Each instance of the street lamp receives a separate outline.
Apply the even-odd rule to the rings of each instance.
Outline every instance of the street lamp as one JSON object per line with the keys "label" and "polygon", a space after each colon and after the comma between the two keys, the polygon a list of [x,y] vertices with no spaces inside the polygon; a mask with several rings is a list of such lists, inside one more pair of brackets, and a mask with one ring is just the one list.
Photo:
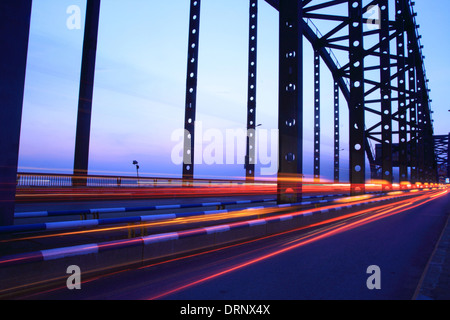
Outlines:
{"label": "street lamp", "polygon": [[138,162],[139,161],[134,160],[133,162],[134,163],[132,164],[136,166],[137,174],[137,182],[139,186],[139,167],[140,169]]}

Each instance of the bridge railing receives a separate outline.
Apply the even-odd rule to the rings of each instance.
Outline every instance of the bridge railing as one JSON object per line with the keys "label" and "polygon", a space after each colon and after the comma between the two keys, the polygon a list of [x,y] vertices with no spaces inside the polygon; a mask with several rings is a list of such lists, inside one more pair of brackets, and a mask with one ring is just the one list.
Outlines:
{"label": "bridge railing", "polygon": [[[87,182],[85,187],[108,188],[125,188],[148,187],[181,186],[187,184],[180,178],[145,177],[119,176],[89,175],[84,178]],[[74,176],[67,174],[33,173],[23,173],[18,173],[17,180],[17,188],[37,188],[41,187],[52,188],[69,188],[74,186]],[[216,184],[241,185],[246,183],[246,180],[224,179],[196,179],[189,183],[192,185],[207,185]],[[266,184],[276,183],[276,181],[256,181],[255,182]]]}

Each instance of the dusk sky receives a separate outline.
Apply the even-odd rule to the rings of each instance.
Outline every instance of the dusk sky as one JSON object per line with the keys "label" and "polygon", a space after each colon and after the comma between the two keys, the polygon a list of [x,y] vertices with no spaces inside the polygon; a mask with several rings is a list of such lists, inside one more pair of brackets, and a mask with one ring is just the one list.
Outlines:
{"label": "dusk sky", "polygon": [[[180,143],[177,134],[184,124],[184,115],[189,9],[189,0],[158,1],[138,0],[119,1],[102,0],[92,118],[89,174],[132,175],[136,173],[132,161],[139,161],[142,176],[181,176],[181,166],[173,161],[174,151]],[[18,171],[72,173],[74,148],[85,9],[85,0],[34,0],[33,7]],[[204,163],[196,167],[196,177],[242,177],[245,173],[241,156],[231,157],[226,145],[223,149],[223,164],[210,165],[202,155],[208,156],[208,147],[221,134],[226,143],[226,130],[246,129],[248,34],[248,0],[203,0],[201,10],[200,49],[198,78],[197,121],[203,135],[198,134],[197,160]],[[450,130],[450,104],[447,100],[448,86],[450,37],[448,33],[450,5],[448,0],[415,0],[424,47],[425,61],[433,102],[435,134],[447,134]],[[277,128],[278,80],[278,13],[262,0],[259,2],[258,45],[257,122],[260,135],[270,134]],[[332,180],[333,144],[333,83],[327,67],[322,63],[322,176]],[[305,40],[304,69],[304,173],[311,177],[313,170],[313,52],[309,43]],[[348,114],[346,102],[341,98],[341,137],[342,141],[341,164],[341,179],[348,180]],[[262,157],[256,172],[258,176],[263,168],[268,169],[276,158],[270,138],[265,145],[260,144]],[[81,9],[81,28],[69,28],[66,21],[72,16],[66,9],[75,5]],[[236,154],[242,154],[245,150],[237,147]],[[235,160],[227,164],[227,149],[229,158]],[[216,160],[222,156],[215,151]]]}

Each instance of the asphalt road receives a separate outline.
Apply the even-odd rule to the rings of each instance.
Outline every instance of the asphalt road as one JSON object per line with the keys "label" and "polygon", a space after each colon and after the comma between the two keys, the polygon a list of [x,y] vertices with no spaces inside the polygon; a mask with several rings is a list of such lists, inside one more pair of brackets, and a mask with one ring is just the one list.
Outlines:
{"label": "asphalt road", "polygon": [[[120,272],[82,283],[81,290],[69,291],[63,284],[59,290],[21,297],[27,299],[116,299],[219,300],[350,300],[381,299],[391,300],[412,298],[447,220],[449,212],[450,194],[413,209],[378,219],[374,219],[381,211],[375,211],[360,217],[331,223],[326,225],[256,241],[147,267]],[[369,290],[366,283],[371,274],[367,274],[367,268],[373,265],[379,266],[381,289]],[[399,209],[394,205],[386,209],[392,212]]]}

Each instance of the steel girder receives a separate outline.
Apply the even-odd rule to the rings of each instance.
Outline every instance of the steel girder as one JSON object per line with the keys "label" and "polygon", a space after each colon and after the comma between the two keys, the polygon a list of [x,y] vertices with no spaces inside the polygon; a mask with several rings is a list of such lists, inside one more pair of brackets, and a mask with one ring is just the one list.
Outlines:
{"label": "steel girder", "polygon": [[[421,182],[435,182],[437,165],[433,144],[433,130],[431,118],[429,93],[420,42],[411,1],[407,0],[375,0],[371,1],[355,0],[320,1],[316,0],[293,1],[265,0],[280,12],[280,21],[291,20],[289,30],[280,30],[280,35],[287,38],[280,41],[280,48],[287,49],[293,44],[301,54],[302,35],[306,37],[332,73],[336,84],[349,104],[350,116],[350,158],[352,191],[356,193],[363,192],[365,180],[365,153],[370,164],[372,172],[376,171],[376,164],[371,141],[383,144],[386,150],[393,142],[387,143],[389,134],[389,120],[398,124],[398,131],[392,130],[392,135],[397,135],[400,146],[401,181],[409,180],[407,167],[412,166],[411,175]],[[280,136],[289,137],[280,139],[280,174],[294,174],[298,179],[302,173],[302,130],[301,79],[302,69],[300,54],[291,61],[280,54],[280,117]],[[183,171],[183,178],[192,180],[194,173],[194,139],[198,59],[200,11],[200,0],[191,0],[185,118],[185,141]],[[90,66],[82,74],[81,84],[87,84],[84,93],[80,87],[80,99],[92,100],[90,88],[93,82],[95,57],[96,32],[95,27],[100,0],[87,1],[92,5],[92,16],[86,21],[93,23],[90,34],[85,36],[85,48],[90,48]],[[80,147],[76,153],[74,171],[87,172],[86,152],[89,142],[88,129],[90,121],[80,119],[78,123],[83,128],[80,132]],[[363,16],[373,5],[381,8],[380,29],[365,31],[363,25],[372,22]],[[279,186],[285,196],[293,190],[292,200],[301,197],[301,184]],[[337,23],[333,28],[319,32],[308,25],[315,20]],[[397,10],[395,21],[387,20],[383,7],[392,3],[396,2]],[[391,95],[391,103],[396,101],[398,108],[389,118],[389,105],[382,93],[397,92],[396,97]],[[341,66],[330,50],[348,52],[348,62]],[[381,117],[381,121],[368,127],[364,112]],[[365,48],[366,39],[374,35],[379,37],[381,41],[369,48]],[[347,9],[342,15],[321,12],[346,5]],[[396,40],[397,51],[386,56],[388,42]],[[384,151],[384,174],[390,169],[388,156],[389,152]],[[379,65],[367,65],[366,60],[370,57],[379,57]],[[390,81],[386,83],[388,59],[391,70],[396,67],[397,72],[390,75]],[[370,79],[368,72],[380,69],[380,78]],[[29,31],[29,15],[24,27],[19,29]],[[376,92],[380,95],[377,100],[368,97]],[[294,84],[296,89],[294,94],[287,94]],[[283,4],[295,12],[288,12],[283,9]],[[295,130],[286,128],[295,121]],[[17,70],[22,70],[26,65],[22,62]],[[7,24],[12,25],[11,19],[3,19]],[[248,116],[250,124],[255,113]],[[249,55],[250,63],[257,58]],[[14,148],[6,149],[17,155]],[[378,109],[370,108],[371,104],[377,105]],[[284,87],[286,81],[290,81],[288,87]],[[406,84],[406,73],[410,80]],[[381,132],[374,132],[381,126]],[[409,159],[407,151],[410,144]],[[403,52],[407,42],[407,51]],[[249,90],[249,97],[254,93]],[[248,111],[252,110],[249,102]],[[13,128],[20,128],[20,123]],[[286,68],[287,63],[292,64]]]}
{"label": "steel girder", "polygon": [[303,54],[302,27],[303,29],[301,4],[299,1],[285,0],[281,0],[279,8],[279,102],[279,116],[279,147],[278,198],[278,203],[293,203],[301,201],[302,185],[303,153],[302,155],[303,143],[303,67]]}
{"label": "steel girder", "polygon": [[448,135],[442,135],[434,136],[434,147],[436,154],[436,159],[438,170],[438,181],[444,183],[446,178],[450,178],[450,164],[449,160],[450,156],[450,134]]}
{"label": "steel girder", "polygon": [[348,73],[350,81],[350,100],[349,104],[350,114],[349,125],[350,131],[349,135],[350,163],[350,172],[351,194],[360,194],[365,192],[365,170],[366,166],[365,159],[364,139],[365,135],[365,111],[364,90],[365,86],[364,69],[364,46],[363,23],[363,13],[362,0],[348,1],[349,23],[349,33],[348,37],[349,47],[349,69]]}
{"label": "steel girder", "polygon": [[85,31],[84,36],[80,83],[77,124],[75,144],[74,163],[74,176],[72,180],[72,185],[86,186],[87,180],[89,156],[90,136],[91,127],[92,107],[97,47],[100,9],[100,0],[87,0]]}
{"label": "steel girder", "polygon": [[253,181],[255,176],[256,150],[256,101],[257,79],[257,33],[258,11],[258,0],[250,0],[249,19],[249,43],[248,74],[248,90],[247,113],[247,140],[245,164],[246,174],[247,181]]}
{"label": "steel girder", "polygon": [[[394,178],[392,147],[396,144],[398,151],[395,161],[400,170],[399,175],[399,182],[414,181],[433,182],[432,173],[436,165],[432,160],[434,152],[429,148],[433,130],[431,121],[428,91],[421,47],[415,19],[416,15],[410,0],[400,0],[346,1],[342,0],[328,1],[319,1],[303,0],[304,35],[318,52],[332,73],[349,105],[351,118],[355,121],[350,122],[352,129],[356,123],[363,123],[365,130],[362,139],[367,158],[370,164],[373,178],[379,178],[387,182],[385,187],[392,183]],[[378,27],[363,31],[362,44],[371,44],[371,37],[378,36],[378,41],[370,47],[365,47],[362,53],[357,53],[361,47],[352,45],[359,40],[353,26],[357,18],[367,25],[375,22]],[[360,114],[355,114],[356,97],[361,89],[364,90],[364,110],[372,117],[379,117],[379,121],[371,123]],[[364,160],[351,160],[352,176],[350,180],[354,187],[358,186],[362,180],[360,176],[355,174],[354,170]],[[310,27],[311,21],[331,22],[336,24],[326,30],[315,31]],[[354,63],[358,54],[363,55],[364,75],[355,75]],[[378,143],[383,147],[382,163],[376,161],[371,144]],[[332,51],[348,52],[349,59],[346,64],[344,60],[337,62],[332,56]],[[351,159],[356,159],[359,150],[354,150],[355,145],[359,149],[361,142],[351,141]],[[376,19],[371,19],[367,15],[374,6],[380,11]],[[389,5],[395,6],[396,12],[394,19],[389,18]],[[278,0],[265,0],[275,8],[278,9]],[[350,7],[344,16],[341,9],[346,3]],[[354,82],[358,82],[358,77],[362,79],[362,86],[353,87]],[[378,76],[372,76],[375,70],[379,71]],[[430,155],[424,153],[426,147]],[[341,15],[331,13],[340,11]],[[376,57],[379,62],[373,62]],[[345,80],[350,78],[350,84]],[[356,13],[357,8],[362,9]]]}
{"label": "steel girder", "polygon": [[199,36],[201,0],[190,0],[190,16],[189,29],[188,52],[187,70],[186,91],[185,114],[185,124],[183,166],[183,180],[188,181],[194,179],[194,155],[196,111],[197,89],[198,55],[199,57]]}
{"label": "steel girder", "polygon": [[314,56],[314,180],[319,183],[321,171],[320,168],[321,141],[320,137],[321,131],[321,123],[320,116],[321,114],[320,109],[321,105],[320,100],[320,56],[319,52],[315,49]]}
{"label": "steel girder", "polygon": [[[391,60],[389,22],[388,0],[382,0],[379,2],[380,10],[380,30],[379,34],[380,48],[380,88],[381,110],[381,121],[382,161],[382,180],[387,182],[387,186],[383,185],[386,190],[393,181],[393,170],[392,147],[392,92],[390,87],[391,79]],[[382,11],[381,8],[385,8]]]}
{"label": "steel girder", "polygon": [[339,131],[340,125],[340,112],[339,108],[340,106],[339,101],[340,97],[339,92],[339,85],[337,81],[334,81],[334,182],[336,183],[340,182],[340,129]]}
{"label": "steel girder", "polygon": [[14,215],[19,149],[25,80],[30,24],[32,1],[2,0],[0,4],[0,43],[2,43],[2,57],[0,63],[0,100],[2,104],[2,114],[0,120],[0,226],[12,225],[14,221]]}

